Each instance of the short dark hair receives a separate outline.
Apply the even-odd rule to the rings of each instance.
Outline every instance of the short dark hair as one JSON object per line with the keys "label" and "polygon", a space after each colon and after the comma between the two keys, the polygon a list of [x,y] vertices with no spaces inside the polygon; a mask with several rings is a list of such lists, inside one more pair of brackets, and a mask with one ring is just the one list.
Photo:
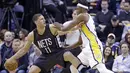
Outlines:
{"label": "short dark hair", "polygon": [[37,19],[43,14],[37,13],[39,14],[35,14],[32,19],[33,22],[37,21]]}

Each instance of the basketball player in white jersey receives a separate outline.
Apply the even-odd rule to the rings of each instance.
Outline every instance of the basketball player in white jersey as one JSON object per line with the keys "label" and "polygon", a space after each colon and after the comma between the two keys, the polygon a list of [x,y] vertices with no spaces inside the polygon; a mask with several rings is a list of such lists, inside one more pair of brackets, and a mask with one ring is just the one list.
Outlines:
{"label": "basketball player in white jersey", "polygon": [[102,61],[103,61],[102,51],[103,47],[101,42],[98,38],[96,33],[95,28],[94,22],[92,18],[87,12],[88,8],[87,5],[87,1],[85,0],[80,0],[78,4],[77,5],[77,12],[78,16],[69,23],[68,26],[64,27],[63,26],[61,27],[55,24],[58,28],[59,27],[60,30],[65,31],[69,30],[75,26],[82,22],[84,22],[84,24],[82,24],[81,29],[81,35],[83,42],[82,46],[84,47],[82,51],[78,56],[79,60],[80,59],[83,64],[87,65],[89,62],[89,64],[91,68],[97,68],[100,73],[113,73],[112,71],[108,70],[105,66]]}

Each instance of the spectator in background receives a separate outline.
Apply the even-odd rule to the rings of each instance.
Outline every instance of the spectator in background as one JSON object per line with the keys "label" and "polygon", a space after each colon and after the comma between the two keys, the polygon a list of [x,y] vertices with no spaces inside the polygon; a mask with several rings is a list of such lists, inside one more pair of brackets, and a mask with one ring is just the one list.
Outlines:
{"label": "spectator in background", "polygon": [[[96,14],[95,18],[95,22],[97,30],[97,33],[101,41],[105,41],[105,39],[104,36],[105,38],[103,31],[104,33],[104,28],[109,25],[110,25],[111,21],[111,19],[113,16],[114,15],[113,12],[111,12],[108,8],[109,4],[108,6],[108,1],[104,0],[101,2],[101,6],[102,10]],[[105,19],[105,20],[104,21],[104,19]]]}
{"label": "spectator in background", "polygon": [[0,45],[3,44],[4,39],[4,35],[0,30]]}
{"label": "spectator in background", "polygon": [[109,46],[111,47],[112,51],[112,56],[115,57],[118,55],[119,55],[120,51],[119,42],[115,42],[116,38],[114,34],[112,33],[110,33],[107,37],[106,44],[105,42],[104,47]]}
{"label": "spectator in background", "polygon": [[12,50],[12,46],[11,48],[13,38],[12,33],[10,31],[6,31],[4,35],[4,44],[1,45],[1,50],[0,48],[2,62],[1,67],[1,69],[5,69],[4,66],[5,57],[4,56],[6,51],[8,51]]}
{"label": "spectator in background", "polygon": [[112,70],[117,73],[130,73],[130,61],[129,63],[130,59],[129,50],[130,50],[129,45],[125,42],[121,44],[121,52],[123,53],[115,58]]}
{"label": "spectator in background", "polygon": [[[60,23],[64,23],[65,21],[63,17],[63,14],[66,14],[66,8],[63,1],[59,0],[43,0],[43,7],[45,7],[46,8],[48,12],[53,13],[51,14],[55,17],[55,21]],[[62,14],[62,12],[63,12],[63,13]]]}
{"label": "spectator in background", "polygon": [[125,0],[121,0],[120,7],[122,9],[124,9],[124,6]]}
{"label": "spectator in background", "polygon": [[18,36],[19,34],[19,39],[23,42],[27,41],[26,40],[27,34],[28,36],[28,31],[26,29],[22,29],[20,30]]}
{"label": "spectator in background", "polygon": [[[116,13],[116,0],[105,0],[108,1],[109,7],[108,5],[108,9],[114,13],[115,15]],[[101,6],[100,6],[102,1],[104,0],[98,0],[97,4],[97,8],[99,11],[102,10]]]}
{"label": "spectator in background", "polygon": [[117,15],[119,15],[122,10],[123,12],[124,8],[124,4],[125,0],[121,0],[117,1],[117,5],[116,3],[117,7]]}
{"label": "spectator in background", "polygon": [[[105,46],[103,50],[104,62],[105,65],[107,69],[112,70],[112,66],[114,61],[114,57],[112,55],[112,50],[110,46]],[[97,69],[90,69],[87,71],[90,71],[86,73],[99,73]]]}
{"label": "spectator in background", "polygon": [[115,42],[116,37],[115,36],[113,33],[109,33],[111,34],[108,34],[107,39],[104,45],[104,48],[106,46],[110,46],[111,47]]}
{"label": "spectator in background", "polygon": [[130,47],[130,32],[126,34],[125,37],[125,43],[126,41],[129,45]]}
{"label": "spectator in background", "polygon": [[7,30],[6,29],[2,29],[1,31],[0,29],[0,48],[1,46],[4,42],[4,35]]}
{"label": "spectator in background", "polygon": [[111,47],[107,46],[106,46],[103,51],[103,53],[105,61],[104,62],[107,68],[107,69],[112,70],[112,66],[114,61],[114,57],[112,55],[112,51]]}
{"label": "spectator in background", "polygon": [[130,22],[122,24],[124,27],[122,35],[122,40],[124,40],[126,34],[130,32]]}
{"label": "spectator in background", "polygon": [[119,15],[118,16],[118,17],[120,21],[121,22],[126,21],[130,21],[130,0],[125,0],[125,2],[123,2],[123,11],[121,11]]}
{"label": "spectator in background", "polygon": [[13,37],[11,32],[9,31],[7,31],[4,35],[4,43],[1,47],[1,54],[3,60],[3,56],[6,51],[11,48]]}
{"label": "spectator in background", "polygon": [[106,38],[109,33],[113,33],[116,37],[116,40],[114,41],[119,42],[121,41],[121,34],[122,36],[124,26],[120,25],[119,22],[119,21],[116,15],[114,16],[113,16],[111,20],[111,24],[107,26],[106,27],[104,30],[104,34]]}
{"label": "spectator in background", "polygon": [[[26,73],[27,68],[28,64],[28,55],[26,54],[25,56],[21,57],[18,61],[18,68],[16,70],[9,72],[12,73]],[[19,46],[20,46],[21,43],[19,39],[14,39],[12,43],[12,49],[9,50],[5,52],[4,57],[6,59],[10,58],[11,56],[15,54],[18,50],[20,50]],[[8,73],[8,71],[6,70],[2,70],[0,73]],[[7,60],[4,60],[4,64],[5,62]]]}
{"label": "spectator in background", "polygon": [[20,30],[18,35],[20,40],[21,40],[21,44],[20,47],[22,48],[24,45],[25,44],[27,35],[28,35],[28,31],[26,29],[22,29]]}
{"label": "spectator in background", "polygon": [[16,36],[15,32],[12,31],[12,33],[11,31],[13,39],[17,37]]}

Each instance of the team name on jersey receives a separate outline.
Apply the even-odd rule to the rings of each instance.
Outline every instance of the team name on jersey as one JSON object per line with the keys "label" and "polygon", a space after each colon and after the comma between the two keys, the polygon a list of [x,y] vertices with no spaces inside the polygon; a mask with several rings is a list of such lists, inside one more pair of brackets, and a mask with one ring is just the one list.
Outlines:
{"label": "team name on jersey", "polygon": [[48,48],[51,44],[52,46],[52,42],[51,38],[46,38],[48,39],[44,39],[37,41],[39,48]]}

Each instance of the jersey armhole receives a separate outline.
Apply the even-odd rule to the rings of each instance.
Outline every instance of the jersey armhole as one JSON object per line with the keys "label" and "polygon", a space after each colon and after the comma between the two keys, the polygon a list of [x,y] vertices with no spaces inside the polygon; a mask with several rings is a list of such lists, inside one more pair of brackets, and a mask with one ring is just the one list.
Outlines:
{"label": "jersey armhole", "polygon": [[[55,27],[54,29],[54,25],[52,24],[49,25],[50,32],[51,32],[53,36],[57,36],[58,34],[58,32],[56,31],[58,31]],[[52,32],[52,30],[55,30],[55,32]]]}

